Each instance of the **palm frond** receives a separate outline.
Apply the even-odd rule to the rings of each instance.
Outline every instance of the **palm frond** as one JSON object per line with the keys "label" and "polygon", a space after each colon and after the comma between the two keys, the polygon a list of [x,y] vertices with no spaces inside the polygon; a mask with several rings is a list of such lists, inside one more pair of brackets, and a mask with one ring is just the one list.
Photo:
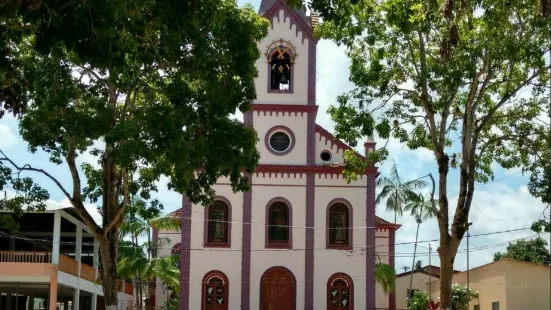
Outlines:
{"label": "palm frond", "polygon": [[418,179],[414,179],[416,180],[411,180],[404,183],[403,182],[403,187],[410,189],[410,190],[419,189],[425,188],[428,184],[428,182],[424,180]]}
{"label": "palm frond", "polygon": [[396,273],[393,267],[387,264],[381,263],[380,262],[375,264],[375,278],[377,282],[381,285],[385,294],[394,291],[396,277]]}
{"label": "palm frond", "polygon": [[395,190],[394,186],[390,185],[385,185],[382,190],[376,197],[375,203],[376,205],[381,203],[382,201],[382,200],[386,199],[389,195],[395,191]]}
{"label": "palm frond", "polygon": [[376,187],[384,187],[388,185],[394,185],[394,182],[387,177],[383,176],[378,178],[377,177],[376,183]]}
{"label": "palm frond", "polygon": [[152,220],[149,223],[150,226],[158,230],[166,230],[179,231],[180,229],[180,223],[179,219],[176,218],[171,216],[162,216],[164,217],[159,217]]}
{"label": "palm frond", "polygon": [[390,179],[393,183],[398,184],[402,184],[401,179],[398,172],[397,164],[393,161],[394,164],[393,165],[390,172]]}

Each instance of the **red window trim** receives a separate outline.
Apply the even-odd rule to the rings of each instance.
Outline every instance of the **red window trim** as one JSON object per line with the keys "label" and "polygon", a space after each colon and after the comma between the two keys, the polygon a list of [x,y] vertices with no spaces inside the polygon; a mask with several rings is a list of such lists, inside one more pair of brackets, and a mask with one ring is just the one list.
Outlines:
{"label": "red window trim", "polygon": [[[326,216],[326,249],[347,250],[352,250],[353,248],[353,211],[352,205],[345,199],[341,198],[337,198],[330,201],[327,207]],[[337,204],[344,205],[347,209],[347,229],[346,227],[347,235],[347,244],[335,244],[331,243],[332,219],[332,208]]]}
{"label": "red window trim", "polygon": [[209,280],[215,277],[219,278],[222,280],[224,289],[224,293],[225,301],[224,306],[226,310],[229,309],[229,281],[227,277],[223,272],[216,270],[212,270],[205,274],[202,281],[201,286],[201,309],[205,309],[206,307],[205,298],[206,300],[206,288]]}
{"label": "red window trim", "polygon": [[[277,197],[272,199],[267,203],[266,210],[265,238],[265,248],[282,249],[292,249],[292,243],[293,245],[292,236],[292,230],[293,232],[292,225],[293,221],[292,220],[292,206],[290,202],[286,199],[282,197]],[[288,226],[287,225],[288,233],[288,242],[280,242],[270,241],[269,236],[270,238],[270,227],[271,207],[277,203],[281,203],[285,204],[287,208],[287,212]]]}
{"label": "red window trim", "polygon": [[354,283],[352,279],[348,274],[344,273],[335,273],[328,278],[327,285],[326,297],[327,303],[327,309],[334,309],[334,307],[336,307],[331,304],[331,297],[330,293],[332,288],[332,283],[337,280],[341,279],[348,283],[349,287],[349,306],[345,309],[354,309]]}
{"label": "red window trim", "polygon": [[223,248],[231,248],[231,227],[232,211],[232,207],[230,201],[226,198],[222,196],[215,196],[214,203],[221,203],[225,204],[226,210],[224,217],[225,225],[226,225],[225,229],[227,234],[227,242],[209,242],[208,238],[209,228],[209,221],[210,223],[209,214],[210,214],[208,208],[209,207],[205,208],[204,215],[204,239],[203,241],[204,247]]}

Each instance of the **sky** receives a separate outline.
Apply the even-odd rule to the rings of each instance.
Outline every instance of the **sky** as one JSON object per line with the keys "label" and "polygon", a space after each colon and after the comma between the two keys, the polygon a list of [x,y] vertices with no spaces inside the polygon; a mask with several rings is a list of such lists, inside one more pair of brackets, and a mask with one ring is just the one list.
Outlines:
{"label": "sky", "polygon": [[[537,220],[545,206],[542,202],[530,195],[526,186],[528,179],[520,173],[520,169],[512,170],[504,170],[495,165],[495,181],[485,184],[476,184],[469,221],[473,223],[470,230],[469,259],[471,268],[491,262],[495,252],[505,250],[508,242],[524,238],[532,238],[536,235],[528,229],[533,221]],[[329,41],[320,40],[317,49],[317,102],[319,110],[316,122],[331,132],[335,126],[326,111],[329,106],[336,103],[336,96],[353,89],[354,85],[349,81],[349,70],[350,62],[343,48]],[[20,164],[30,163],[36,168],[41,168],[49,172],[63,184],[71,184],[70,173],[65,165],[57,166],[49,162],[46,154],[41,152],[34,154],[28,152],[27,145],[20,137],[16,118],[5,116],[0,121],[0,148]],[[392,139],[388,145],[390,158],[379,167],[384,176],[388,172],[393,160],[397,164],[401,177],[406,180],[414,179],[431,173],[436,176],[436,164],[433,154],[427,150],[411,150]],[[417,224],[413,217],[406,214],[398,219],[398,223],[402,225],[396,235],[396,268],[400,273],[405,265],[411,269]],[[429,263],[429,244],[432,248],[431,264],[439,265],[437,250],[438,228],[436,218],[426,221],[420,225],[418,241],[423,241],[418,244],[416,260],[422,260],[424,265]],[[156,197],[164,204],[166,213],[176,210],[181,207],[181,195],[166,189],[167,179],[162,179],[159,186],[160,190]],[[69,205],[68,201],[52,182],[40,175],[32,175],[39,184],[50,191],[51,199],[56,203]],[[454,207],[457,199],[458,187],[458,173],[453,169],[448,177],[450,206]],[[466,239],[462,242],[458,255],[455,260],[455,270],[465,270],[467,266]],[[378,216],[389,221],[394,221],[394,214],[386,211],[384,206],[377,206],[376,212]],[[88,203],[87,208],[98,222],[101,218],[94,205]],[[79,163],[93,161],[92,155],[85,155],[78,158]],[[260,0],[251,2],[239,0],[239,4],[251,3],[258,9]],[[549,234],[542,236],[549,242]]]}

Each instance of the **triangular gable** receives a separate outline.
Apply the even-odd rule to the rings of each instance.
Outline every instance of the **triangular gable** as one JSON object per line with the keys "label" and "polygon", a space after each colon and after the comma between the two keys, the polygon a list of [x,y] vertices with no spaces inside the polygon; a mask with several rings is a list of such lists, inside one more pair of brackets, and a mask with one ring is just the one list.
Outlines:
{"label": "triangular gable", "polygon": [[294,10],[290,8],[284,0],[276,0],[274,4],[262,16],[266,18],[272,22],[273,16],[279,16],[279,10],[282,9],[288,14],[291,15],[291,25],[294,21],[296,25],[296,32],[301,31],[303,34],[303,39],[306,35],[310,40],[317,41],[317,39],[313,37],[313,32],[312,28],[308,25],[307,21],[302,17]]}
{"label": "triangular gable", "polygon": [[323,139],[326,139],[326,142],[330,142],[332,148],[334,144],[335,146],[336,144],[338,150],[341,151],[348,150],[352,151],[360,158],[365,160],[366,158],[351,147],[347,145],[347,144],[333,136],[332,134],[321,126],[317,124],[316,123],[315,132],[320,134],[320,142],[322,138]]}

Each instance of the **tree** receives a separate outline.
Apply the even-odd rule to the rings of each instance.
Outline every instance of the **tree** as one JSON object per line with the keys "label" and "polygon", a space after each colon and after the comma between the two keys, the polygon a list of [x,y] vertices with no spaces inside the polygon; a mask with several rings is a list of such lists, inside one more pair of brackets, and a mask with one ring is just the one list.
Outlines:
{"label": "tree", "polygon": [[422,262],[421,260],[417,260],[415,263],[415,268],[414,268],[417,272],[417,270],[421,270],[423,269]]}
{"label": "tree", "polygon": [[[188,196],[192,202],[207,204],[213,199],[212,185],[221,177],[228,177],[234,191],[246,190],[249,184],[242,171],[251,172],[258,161],[259,155],[256,149],[257,136],[253,129],[230,117],[237,110],[246,111],[255,97],[254,77],[256,73],[255,63],[260,54],[255,43],[267,34],[268,21],[258,16],[251,7],[238,8],[235,0],[179,1],[162,0],[156,1],[91,0],[84,2],[35,1],[35,10],[14,10],[2,27],[8,26],[9,57],[17,66],[16,83],[28,85],[21,94],[30,103],[20,117],[19,129],[31,152],[42,150],[49,154],[51,163],[63,165],[70,171],[72,184],[67,186],[47,172],[2,153],[0,159],[11,170],[2,174],[2,180],[12,173],[36,173],[49,178],[70,202],[99,243],[101,277],[107,310],[114,310],[117,306],[117,277],[116,268],[119,230],[130,200],[134,195],[149,201],[152,192],[157,190],[157,182],[163,174],[169,178],[168,188]],[[101,225],[96,224],[84,206],[85,201],[100,204],[102,218]],[[97,165],[85,164],[80,171],[76,160],[84,151],[98,157]]]}
{"label": "tree", "polygon": [[[174,231],[180,231],[179,221],[172,217],[160,217],[164,206],[156,200],[151,201],[149,205],[141,199],[133,197],[125,214],[125,219],[121,225],[119,236],[119,250],[117,269],[118,275],[126,278],[133,279],[138,307],[142,307],[142,300],[152,301],[156,291],[154,284],[156,278],[162,279],[167,278],[169,282],[165,284],[174,291],[175,286],[174,281],[174,277],[177,270],[176,265],[179,263],[178,256],[172,257],[165,257],[156,259],[158,249],[169,244],[170,240],[167,238],[159,238],[156,243],[152,240],[151,231],[151,226],[158,230],[164,229]],[[146,239],[140,243],[140,239]],[[174,261],[173,265],[168,264]]]}
{"label": "tree", "polygon": [[497,252],[494,255],[494,261],[502,259],[511,259],[515,260],[535,263],[545,265],[551,266],[551,253],[546,249],[547,243],[543,238],[539,237],[531,240],[519,240],[514,243],[509,243],[509,244],[505,253]]}
{"label": "tree", "polygon": [[[549,0],[542,6],[535,0],[516,0],[506,1],[484,0],[448,1],[398,0],[366,1],[334,0],[312,0],[309,9],[321,13],[324,22],[315,29],[319,37],[333,40],[347,49],[351,62],[351,80],[356,86],[355,90],[337,97],[338,104],[328,110],[336,124],[337,136],[354,147],[362,137],[377,134],[380,139],[396,138],[413,150],[424,148],[433,152],[438,172],[438,207],[437,216],[440,234],[439,254],[441,265],[441,308],[451,308],[451,287],[453,264],[459,245],[467,230],[466,226],[476,183],[490,181],[493,177],[491,165],[496,163],[505,168],[520,167],[534,169],[541,164],[534,160],[546,145],[538,138],[546,132],[547,126],[540,120],[547,111],[545,85],[549,78],[545,55],[549,50]],[[383,148],[369,155],[371,163],[364,163],[354,158],[350,152],[346,153],[348,177],[352,179],[357,176],[356,171],[385,158],[388,152]],[[450,169],[458,169],[458,192],[452,193],[448,187]],[[457,203],[450,211],[449,196],[457,198]]]}
{"label": "tree", "polygon": [[[435,207],[438,202],[432,199],[432,195],[427,195],[419,194],[414,196],[408,204],[404,208],[405,211],[409,211],[411,216],[415,218],[417,223],[416,237],[414,247],[413,260],[412,265],[415,263],[416,254],[417,246],[418,236],[420,225],[423,221],[436,216],[436,211]],[[418,265],[412,266],[412,271],[413,270],[418,270],[422,269],[421,261],[417,261]],[[413,271],[410,277],[410,282],[409,289],[411,292],[413,280]]]}
{"label": "tree", "polygon": [[469,303],[473,300],[479,298],[479,293],[475,291],[471,291],[467,289],[467,286],[454,283],[452,286],[452,298],[451,309],[456,310],[469,310]]}
{"label": "tree", "polygon": [[428,294],[424,291],[420,291],[418,290],[414,292],[413,293],[413,294],[409,300],[408,299],[408,304],[407,309],[412,310],[425,310],[429,309],[429,298]]}
{"label": "tree", "polygon": [[382,188],[381,192],[377,195],[375,203],[379,204],[386,199],[386,211],[393,211],[395,215],[395,224],[397,221],[397,214],[401,216],[403,215],[403,207],[418,195],[414,191],[424,187],[428,184],[423,180],[417,179],[409,181],[404,181],[400,178],[396,164],[394,163],[391,169],[390,176],[388,177],[384,176],[377,179],[376,184],[377,187]]}

